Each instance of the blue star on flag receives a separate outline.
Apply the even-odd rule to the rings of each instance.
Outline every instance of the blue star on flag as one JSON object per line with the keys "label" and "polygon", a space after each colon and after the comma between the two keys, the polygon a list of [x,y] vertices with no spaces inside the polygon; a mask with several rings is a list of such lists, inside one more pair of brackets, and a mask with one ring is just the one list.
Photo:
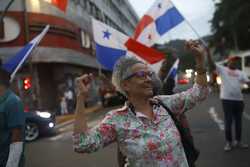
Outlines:
{"label": "blue star on flag", "polygon": [[107,30],[105,31],[103,31],[103,38],[106,39],[104,38],[110,39],[111,33]]}

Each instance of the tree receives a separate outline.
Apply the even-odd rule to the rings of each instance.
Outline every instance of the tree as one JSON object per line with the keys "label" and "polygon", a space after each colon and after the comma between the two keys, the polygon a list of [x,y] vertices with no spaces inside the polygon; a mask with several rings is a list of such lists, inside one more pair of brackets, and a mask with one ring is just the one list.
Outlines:
{"label": "tree", "polygon": [[184,71],[187,69],[194,68],[195,64],[195,62],[193,56],[190,52],[186,51],[184,47],[185,41],[183,40],[173,40],[169,42],[164,44],[165,45],[156,45],[155,48],[166,55],[166,63],[167,61],[166,67],[167,71],[171,68],[177,58],[181,59],[180,60],[179,69],[180,71]]}
{"label": "tree", "polygon": [[250,49],[250,19],[249,21],[250,15],[250,1],[244,0],[221,0],[220,2],[216,4],[216,10],[214,14],[214,16],[212,20],[212,29],[214,34],[214,38],[213,43],[216,47],[221,47],[221,42],[224,37],[225,41],[225,48],[245,50],[246,49]]}

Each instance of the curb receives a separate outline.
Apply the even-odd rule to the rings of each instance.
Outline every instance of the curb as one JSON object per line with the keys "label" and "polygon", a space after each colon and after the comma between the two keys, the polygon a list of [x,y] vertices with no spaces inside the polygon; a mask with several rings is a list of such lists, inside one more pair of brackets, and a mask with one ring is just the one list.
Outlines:
{"label": "curb", "polygon": [[[113,107],[103,108],[97,107],[93,108],[93,110],[86,113],[87,118],[88,117],[93,114],[97,112],[104,112],[112,110],[112,109],[120,107],[121,106],[111,106]],[[57,124],[55,127],[56,130],[69,125],[72,124],[73,124],[74,120],[74,117],[72,117],[72,118],[64,122]],[[102,110],[104,111],[101,111]]]}
{"label": "curb", "polygon": [[74,119],[70,119],[72,120],[69,120],[65,122],[58,124],[55,126],[55,129],[58,129],[71,124],[74,122]]}

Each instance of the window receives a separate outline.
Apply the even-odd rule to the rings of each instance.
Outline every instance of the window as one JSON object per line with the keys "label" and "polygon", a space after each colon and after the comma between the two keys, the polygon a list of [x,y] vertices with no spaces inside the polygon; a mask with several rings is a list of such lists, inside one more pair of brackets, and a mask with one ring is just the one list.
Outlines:
{"label": "window", "polygon": [[250,54],[249,56],[245,56],[245,67],[250,67]]}
{"label": "window", "polygon": [[87,0],[81,0],[80,3],[81,7],[82,6],[85,10],[87,6]]}
{"label": "window", "polygon": [[95,4],[93,4],[93,14],[95,18],[99,19],[99,15],[98,17],[99,10]]}
{"label": "window", "polygon": [[124,3],[123,2],[122,0],[118,0],[118,2],[120,5]]}
{"label": "window", "polygon": [[4,22],[3,21],[4,20],[0,21],[0,39],[3,39],[4,37]]}
{"label": "window", "polygon": [[111,5],[111,0],[104,0],[104,1],[109,8]]}
{"label": "window", "polygon": [[76,6],[75,2],[71,1],[70,0],[68,7],[69,5],[68,9],[69,7],[69,12],[73,14],[76,14]]}
{"label": "window", "polygon": [[0,24],[1,28],[0,26],[0,43],[7,42],[11,41],[15,39],[19,36],[21,28],[20,30],[20,24],[13,18],[6,16],[4,18],[4,23]]}
{"label": "window", "polygon": [[108,24],[108,18],[105,14],[104,17],[104,23]]}
{"label": "window", "polygon": [[90,48],[91,47],[91,43],[89,35],[87,34],[85,37],[85,46],[86,48]]}
{"label": "window", "polygon": [[86,10],[89,14],[91,10],[91,8],[90,10],[91,6],[91,5],[89,1],[86,1]]}
{"label": "window", "polygon": [[95,9],[95,7],[93,3],[91,2],[89,2],[90,10],[91,11],[89,11],[91,15],[94,15]]}
{"label": "window", "polygon": [[82,29],[81,34],[81,41],[82,47],[86,48],[90,48],[91,47],[91,43],[89,35],[84,31]]}
{"label": "window", "polygon": [[83,10],[81,6],[80,5],[79,3],[76,8],[77,12],[78,17],[79,16],[83,16],[82,10]]}
{"label": "window", "polygon": [[109,25],[111,25],[111,21],[106,15],[106,23]]}
{"label": "window", "polygon": [[101,11],[97,8],[96,15],[96,17],[97,19],[102,21],[103,19]]}

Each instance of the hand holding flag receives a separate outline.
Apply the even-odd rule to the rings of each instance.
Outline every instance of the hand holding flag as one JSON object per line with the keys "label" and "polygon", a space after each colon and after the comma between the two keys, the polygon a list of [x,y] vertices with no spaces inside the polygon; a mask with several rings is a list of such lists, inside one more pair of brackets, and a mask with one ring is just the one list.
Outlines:
{"label": "hand holding flag", "polygon": [[201,64],[199,63],[204,63],[205,56],[207,52],[205,47],[198,41],[191,40],[185,43],[185,48],[191,52],[195,57],[196,63]]}

